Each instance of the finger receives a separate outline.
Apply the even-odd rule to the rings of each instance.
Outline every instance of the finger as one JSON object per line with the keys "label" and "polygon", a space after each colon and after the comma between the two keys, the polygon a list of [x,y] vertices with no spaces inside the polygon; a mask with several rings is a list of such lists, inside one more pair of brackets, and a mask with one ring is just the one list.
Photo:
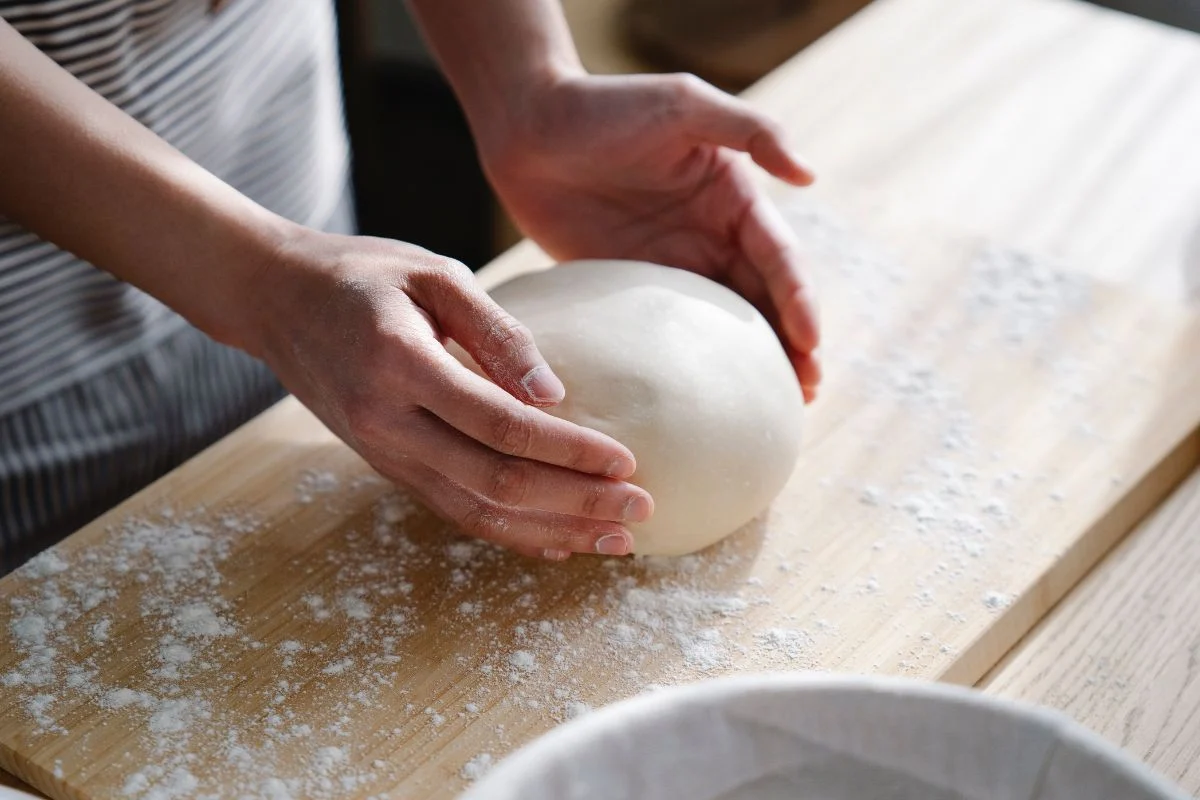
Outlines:
{"label": "finger", "polygon": [[624,522],[641,522],[649,518],[653,511],[652,498],[643,488],[615,479],[591,475],[527,459],[501,454],[464,435],[426,411],[406,428],[406,457],[415,459],[473,492],[501,506],[539,510],[586,518]]}
{"label": "finger", "polygon": [[738,235],[742,251],[753,266],[762,276],[774,308],[778,314],[783,335],[788,345],[803,353],[811,352],[817,348],[820,339],[817,307],[811,292],[796,238],[767,197],[757,192],[741,222]]}
{"label": "finger", "polygon": [[523,547],[512,547],[511,550],[516,553],[527,557],[540,559],[555,562],[564,561],[572,555],[570,551],[550,549],[529,548]]}
{"label": "finger", "polygon": [[811,403],[816,399],[819,385],[822,378],[822,370],[819,358],[815,353],[800,353],[790,349],[788,354],[801,386],[806,403]]}
{"label": "finger", "polygon": [[455,483],[436,471],[424,466],[417,466],[407,471],[404,480],[434,511],[469,535],[527,554],[558,560],[558,552],[625,555],[633,551],[633,538],[629,531],[615,522],[585,519],[546,512],[522,510],[502,507]]}
{"label": "finger", "polygon": [[706,142],[746,153],[761,167],[773,176],[798,186],[808,186],[816,179],[813,171],[788,146],[781,129],[775,122],[743,101],[691,76],[682,76],[678,79],[682,98],[683,120],[691,136]]}
{"label": "finger", "polygon": [[553,406],[565,397],[565,388],[541,355],[529,330],[491,299],[462,264],[448,261],[413,276],[409,295],[432,316],[441,330],[460,345],[496,384],[521,401],[540,406]]}
{"label": "finger", "polygon": [[726,276],[722,279],[725,284],[758,309],[776,331],[777,335],[782,339],[783,335],[778,313],[774,307],[763,277],[759,270],[747,261],[740,261],[730,268]]}
{"label": "finger", "polygon": [[632,453],[617,441],[599,432],[556,417],[522,403],[494,384],[463,366],[446,351],[440,348],[430,354],[432,365],[423,377],[428,384],[418,389],[418,395],[427,409],[452,427],[497,452],[567,468],[575,471],[621,479],[630,477],[636,471],[636,462]]}
{"label": "finger", "polygon": [[[780,316],[772,304],[763,277],[748,264],[743,264],[738,268],[730,271],[728,280],[730,287],[758,308],[779,337],[785,342]],[[784,343],[784,347],[803,391],[806,403],[815,400],[822,374],[819,359],[814,352],[803,353]]]}

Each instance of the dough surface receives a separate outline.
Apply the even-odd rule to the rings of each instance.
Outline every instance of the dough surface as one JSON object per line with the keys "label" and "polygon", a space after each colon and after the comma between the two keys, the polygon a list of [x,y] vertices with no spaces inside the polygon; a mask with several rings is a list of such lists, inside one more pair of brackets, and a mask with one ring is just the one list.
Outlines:
{"label": "dough surface", "polygon": [[799,451],[803,399],[794,371],[771,327],[752,305],[730,290],[694,273],[641,262],[595,260],[571,262],[543,272],[517,277],[490,292],[497,302],[532,331],[538,347],[566,387],[565,401],[548,412],[612,436],[633,451],[639,466],[631,481],[645,488],[655,500],[655,513],[648,522],[630,525],[639,554],[678,555],[700,550],[735,531],[765,509],[790,477]]}

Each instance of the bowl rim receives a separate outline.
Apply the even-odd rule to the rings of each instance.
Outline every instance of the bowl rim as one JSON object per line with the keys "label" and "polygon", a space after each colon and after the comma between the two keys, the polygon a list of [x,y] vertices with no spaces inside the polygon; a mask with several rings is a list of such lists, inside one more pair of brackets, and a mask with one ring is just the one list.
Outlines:
{"label": "bowl rim", "polygon": [[0,785],[0,800],[39,800],[38,796],[13,787]]}
{"label": "bowl rim", "polygon": [[968,708],[977,713],[1015,717],[1048,727],[1061,736],[1067,735],[1127,775],[1130,779],[1166,799],[1193,800],[1186,792],[1116,745],[1056,709],[984,693],[979,689],[924,679],[812,671],[795,672],[759,672],[720,677],[653,689],[602,707],[549,730],[503,758],[460,796],[459,800],[485,800],[491,793],[537,773],[542,766],[565,751],[585,753],[587,743],[618,726],[629,726],[695,705],[719,706],[729,699],[764,693],[821,694],[845,693],[898,695],[938,704]]}

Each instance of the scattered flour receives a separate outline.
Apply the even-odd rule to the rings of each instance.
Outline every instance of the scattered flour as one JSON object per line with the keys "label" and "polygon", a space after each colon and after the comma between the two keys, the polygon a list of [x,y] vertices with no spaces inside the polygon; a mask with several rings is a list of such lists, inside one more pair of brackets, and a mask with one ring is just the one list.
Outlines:
{"label": "scattered flour", "polygon": [[297,485],[296,490],[297,500],[303,504],[311,504],[317,495],[328,495],[338,491],[341,486],[341,482],[337,475],[332,472],[323,470],[306,470]]}
{"label": "scattered flour", "polygon": [[509,664],[515,668],[524,672],[528,672],[536,669],[537,663],[533,654],[524,650],[518,650],[509,656]]}
{"label": "scattered flour", "polygon": [[99,644],[103,644],[108,641],[109,633],[111,626],[111,619],[107,617],[102,617],[91,625],[91,637],[94,643]]}
{"label": "scattered flour", "polygon": [[[325,799],[354,794],[374,777],[352,763],[336,744],[321,745],[321,738],[338,739],[335,723],[317,730],[290,711],[268,713],[257,735],[264,743],[250,747],[239,742],[238,726],[250,731],[245,720],[238,722],[229,697],[243,678],[235,673],[214,672],[225,658],[263,650],[263,644],[245,636],[234,604],[224,597],[222,566],[239,539],[257,528],[251,517],[227,514],[211,515],[201,510],[191,515],[168,512],[157,519],[131,520],[113,529],[103,544],[67,557],[55,550],[46,551],[17,572],[22,589],[9,596],[6,631],[22,660],[0,677],[0,683],[23,691],[22,708],[40,737],[66,734],[61,718],[83,703],[108,723],[139,731],[140,746],[115,757],[114,767],[124,770],[121,795],[138,800],[265,797],[275,800]],[[115,598],[141,616],[140,629],[153,635],[147,642],[125,641],[113,649]],[[192,770],[198,748],[225,758],[228,766],[215,793],[211,773]],[[294,741],[312,743],[314,758],[299,766],[279,757],[280,748]],[[351,620],[371,616],[361,599],[348,590],[339,606]],[[276,645],[280,660],[300,658],[314,648],[291,638]],[[358,704],[374,702],[372,693],[359,688],[338,703],[339,720]],[[272,686],[268,709],[275,699],[285,700],[291,685],[286,679]],[[396,644],[380,642],[380,664]],[[343,657],[326,660],[326,667],[351,664]],[[126,649],[147,646],[132,663]],[[384,678],[388,674],[377,666],[371,676]],[[124,686],[104,677],[119,673]],[[141,664],[141,672],[128,673],[130,664]]]}
{"label": "scattered flour", "polygon": [[1008,607],[1013,601],[1013,597],[1009,594],[997,591],[989,591],[983,595],[982,603],[989,609],[998,610]]}
{"label": "scattered flour", "polygon": [[471,759],[461,768],[460,775],[465,781],[475,781],[482,777],[491,767],[493,763],[493,758],[491,754],[485,752],[478,754]]}
{"label": "scattered flour", "polygon": [[321,670],[322,674],[329,675],[339,675],[354,667],[354,661],[350,658],[344,658],[326,665]]}
{"label": "scattered flour", "polygon": [[565,714],[566,719],[574,719],[585,715],[589,713],[593,710],[589,704],[579,701],[571,701],[566,704],[565,710]]}
{"label": "scattered flour", "polygon": [[782,628],[769,628],[755,634],[756,647],[761,655],[769,657],[782,657],[792,661],[798,660],[805,656],[814,641],[805,630]]}
{"label": "scattered flour", "polygon": [[69,565],[55,550],[50,549],[30,559],[22,568],[23,575],[34,580],[44,578],[58,574],[68,569]]}
{"label": "scattered flour", "polygon": [[[983,567],[1015,557],[1004,538],[1031,478],[1005,469],[1004,458],[980,445],[997,434],[970,413],[970,384],[934,367],[947,337],[960,335],[937,320],[922,321],[922,339],[911,350],[863,349],[829,354],[850,367],[851,385],[904,422],[878,437],[920,437],[925,456],[893,473],[822,480],[822,491],[849,491],[870,531],[862,536],[862,569],[850,576],[822,574],[818,553],[792,552],[783,561],[769,538],[760,549],[726,542],[694,557],[606,559],[583,581],[548,580],[551,571],[572,568],[517,559],[486,543],[457,538],[404,493],[388,493],[376,503],[372,517],[329,548],[303,553],[284,566],[270,553],[261,563],[279,573],[278,584],[322,587],[286,598],[279,631],[263,632],[251,623],[236,586],[226,584],[228,562],[257,524],[252,516],[203,511],[126,522],[93,551],[43,554],[20,569],[23,591],[11,597],[5,629],[20,660],[0,681],[21,693],[20,707],[42,736],[59,735],[69,712],[82,703],[140,738],[113,766],[124,776],[122,795],[137,800],[184,798],[295,800],[369,796],[387,789],[391,766],[375,756],[382,745],[404,735],[434,737],[483,719],[481,708],[507,707],[562,722],[590,712],[601,670],[613,699],[726,672],[737,663],[792,670],[817,665],[841,637],[836,616],[842,597],[928,606],[947,631],[967,621],[964,611],[986,585]],[[1087,294],[1078,282],[1024,254],[988,247],[973,262],[960,300],[985,329],[989,318],[1013,347],[1034,342]],[[793,206],[788,213],[824,267],[852,274],[863,324],[885,331],[904,313],[889,300],[910,277],[904,265],[819,209]],[[475,678],[466,697],[439,696],[439,709],[402,701],[412,665],[427,657],[410,646],[416,640],[445,642],[444,653]],[[314,469],[301,474],[295,493],[300,503],[332,503],[359,485],[332,472]],[[779,581],[821,599],[821,615],[797,619],[772,606],[770,587]],[[901,670],[954,650],[941,628],[912,636]],[[489,746],[461,767],[461,778],[476,781],[515,743],[499,725]],[[898,586],[886,561],[912,551],[928,556],[928,568]],[[139,615],[147,641],[126,642],[116,598]],[[134,649],[141,672],[115,674],[112,648]],[[1012,596],[988,590],[981,601],[991,611],[1009,606]],[[218,780],[195,765],[203,752],[224,765]],[[388,728],[363,730],[386,702]],[[748,575],[756,559],[776,562],[768,572]],[[503,624],[486,611],[506,608]]]}
{"label": "scattered flour", "polygon": [[1023,344],[1031,340],[1047,338],[1045,334],[1061,319],[1064,313],[1089,300],[1088,279],[1040,256],[1000,246],[993,245],[981,249],[971,265],[971,278],[965,298],[970,308],[998,314],[1005,339],[1012,344]]}

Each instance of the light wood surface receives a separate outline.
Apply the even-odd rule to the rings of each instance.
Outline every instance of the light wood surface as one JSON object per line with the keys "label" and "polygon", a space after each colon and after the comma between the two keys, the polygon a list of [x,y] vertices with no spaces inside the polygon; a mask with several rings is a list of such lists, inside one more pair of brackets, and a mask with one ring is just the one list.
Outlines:
{"label": "light wood surface", "polygon": [[944,0],[878,0],[750,91],[784,122],[793,142],[812,162],[820,175],[814,193],[908,219],[919,217],[986,234],[1014,246],[1060,255],[1095,275],[1140,285],[1170,300],[1197,294],[1200,277],[1200,147],[1200,36],[1072,0],[986,0],[957,3]]}
{"label": "light wood surface", "polygon": [[[819,171],[814,193],[881,213],[924,218],[955,228],[982,232],[1016,246],[1063,256],[1096,276],[1133,283],[1172,301],[1200,295],[1200,93],[1200,36],[1074,0],[982,0],[965,4],[937,0],[877,0],[748,93],[783,121],[795,145]],[[614,43],[612,2],[566,3],[588,67],[600,72],[627,72],[647,67]]]}
{"label": "light wood surface", "polygon": [[[57,651],[49,682],[0,686],[0,763],[55,797],[111,797],[143,773],[152,787],[181,770],[204,790],[249,791],[253,774],[310,782],[321,769],[352,782],[339,796],[447,797],[459,790],[458,771],[478,754],[501,755],[572,713],[659,684],[745,669],[806,666],[976,681],[1195,461],[1200,405],[1200,365],[1192,358],[1200,324],[1185,312],[1075,276],[1021,273],[1019,256],[965,238],[871,236],[843,228],[784,199],[793,221],[825,239],[831,261],[821,266],[831,346],[827,397],[810,415],[804,459],[768,518],[701,556],[663,565],[576,558],[564,565],[535,564],[460,541],[425,512],[381,527],[383,487],[296,402],[285,402],[57,548],[68,569],[43,577],[18,574],[0,582],[0,631],[49,604],[45,643]],[[166,648],[180,643],[179,616],[198,602],[218,613],[221,631],[182,642],[192,649],[180,675],[162,677]],[[174,508],[176,521],[202,505],[212,530],[199,542],[118,527],[129,515],[167,525],[160,509]],[[1110,392],[1111,377],[1137,359],[1139,392]],[[28,652],[0,651],[0,676],[28,669]],[[215,510],[258,518],[250,532],[222,527]],[[188,705],[184,727],[154,721],[176,699]],[[94,609],[72,601],[97,585],[110,592]],[[145,703],[110,707],[117,690],[133,690]],[[336,763],[316,766],[323,748],[338,748]],[[88,633],[108,618],[107,644]],[[233,768],[245,747],[253,770]],[[71,664],[87,673],[72,688]]]}
{"label": "light wood surface", "polygon": [[1200,796],[1200,495],[1200,472],[1196,472],[1144,523],[1111,553],[981,684],[989,693],[1057,707],[1120,745],[1196,796]]}
{"label": "light wood surface", "polygon": [[[1174,170],[1143,164],[1104,175],[1107,194],[1056,165],[1120,164],[1107,140],[1084,137],[1080,115],[1134,95],[1140,77],[1191,63],[1200,49],[1177,35],[1074,5],[1051,2],[948,2],[884,0],[774,75],[751,97],[777,114],[823,170],[823,189],[779,199],[812,250],[823,289],[830,370],[824,399],[809,416],[805,457],[772,514],[714,551],[667,566],[577,558],[563,566],[533,564],[446,539],[449,533],[423,512],[380,526],[382,487],[297,404],[287,401],[63,545],[67,572],[0,581],[0,631],[9,631],[17,613],[70,596],[67,581],[104,573],[114,597],[48,632],[65,659],[86,661],[95,672],[76,679],[90,691],[0,684],[0,762],[56,797],[111,797],[148,765],[176,765],[208,787],[247,780],[229,748],[231,730],[254,749],[267,774],[345,780],[320,796],[448,797],[461,787],[460,770],[484,754],[499,756],[565,716],[651,685],[747,667],[824,667],[976,681],[1196,462],[1200,407],[1199,326],[1189,313],[1071,272],[1113,275],[1140,265],[1156,288],[1183,284],[1185,206],[1197,187],[1185,147],[1148,121],[1167,119],[1186,132],[1200,113],[1189,83],[1177,87],[1178,107],[1136,105],[1141,123],[1122,140],[1172,157]],[[130,534],[105,529],[128,515],[154,517],[165,505],[185,513],[201,504],[216,514],[252,512],[259,522],[249,533],[215,527],[200,596],[223,600],[220,640],[202,646],[177,685],[206,703],[181,744],[178,731],[154,734],[144,706],[99,707],[114,687],[143,689],[160,703],[174,687],[155,673],[171,620],[162,620],[163,556],[143,547],[121,573],[110,574]],[[1009,248],[1012,243],[1065,256],[1062,273]],[[540,256],[527,245],[502,260],[496,272],[535,266]],[[1093,67],[1097,39],[1107,59],[1090,80],[1058,48],[1072,50]],[[111,618],[107,644],[88,636],[100,614]],[[22,654],[0,648],[0,676],[15,668]],[[276,717],[310,732],[280,739]],[[962,230],[989,232],[992,245]],[[69,733],[37,732],[60,723]],[[981,268],[984,252],[1000,266]]]}

